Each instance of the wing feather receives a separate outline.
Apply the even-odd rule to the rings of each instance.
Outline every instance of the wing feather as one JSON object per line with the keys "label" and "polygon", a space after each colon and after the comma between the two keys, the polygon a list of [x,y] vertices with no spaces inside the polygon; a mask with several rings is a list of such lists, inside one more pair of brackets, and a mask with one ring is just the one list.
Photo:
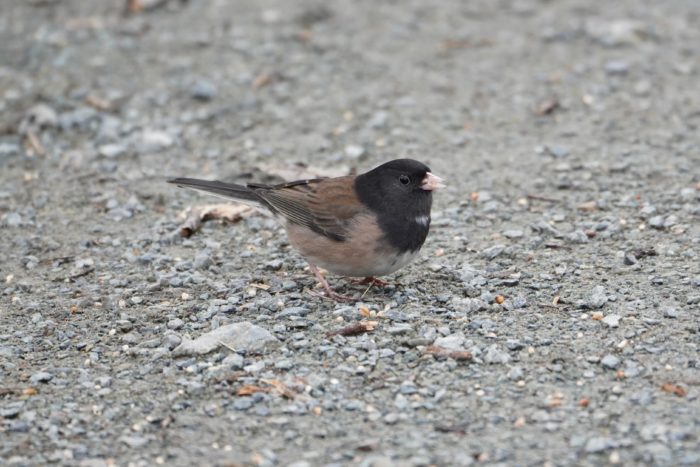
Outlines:
{"label": "wing feather", "polygon": [[354,177],[349,176],[331,179],[324,179],[304,180],[270,187],[257,185],[249,185],[259,197],[266,201],[276,212],[295,224],[305,226],[318,233],[338,241],[345,241],[357,215],[368,210],[358,199],[354,190]]}

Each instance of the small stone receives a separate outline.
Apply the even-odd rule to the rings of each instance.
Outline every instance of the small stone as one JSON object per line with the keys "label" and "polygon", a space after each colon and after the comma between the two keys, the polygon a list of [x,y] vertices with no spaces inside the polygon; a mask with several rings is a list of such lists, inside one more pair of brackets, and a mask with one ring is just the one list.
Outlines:
{"label": "small stone", "polygon": [[16,143],[12,142],[0,142],[0,158],[4,157],[13,156],[20,153],[20,145]]}
{"label": "small stone", "polygon": [[181,344],[182,339],[177,333],[171,332],[167,332],[163,338],[162,345],[171,351]]}
{"label": "small stone", "polygon": [[660,215],[650,218],[648,222],[650,226],[657,229],[662,229],[664,228],[665,218]]}
{"label": "small stone", "polygon": [[607,354],[602,358],[600,362],[603,367],[607,369],[614,370],[619,367],[621,363],[620,359],[616,356],[611,354]]}
{"label": "small stone", "polygon": [[25,403],[24,401],[15,401],[17,402],[12,402],[8,404],[3,405],[0,409],[0,417],[6,418],[8,419],[17,417],[21,413]]}
{"label": "small stone", "polygon": [[209,268],[212,264],[212,260],[209,254],[205,252],[201,252],[196,255],[192,265],[196,269],[205,270]]}
{"label": "small stone", "polygon": [[179,318],[176,318],[169,321],[168,321],[167,325],[168,329],[172,329],[174,330],[182,328],[184,324],[183,320]]}
{"label": "small stone", "polygon": [[157,152],[170,147],[174,144],[173,138],[167,133],[163,131],[153,130],[144,130],[141,135],[138,145],[138,149],[140,153]]}
{"label": "small stone", "polygon": [[516,296],[512,301],[512,309],[521,309],[526,307],[527,305],[527,300],[525,297],[521,296]]}
{"label": "small stone", "polygon": [[506,346],[509,350],[514,351],[522,350],[525,346],[523,343],[516,339],[508,339],[506,342]]}
{"label": "small stone", "polygon": [[408,400],[403,394],[399,393],[395,395],[394,403],[395,407],[401,411],[402,411],[408,408],[409,404]]}
{"label": "small stone", "polygon": [[589,238],[584,231],[580,230],[576,230],[566,235],[566,239],[571,243],[578,244],[584,244],[589,242]]}
{"label": "small stone", "polygon": [[274,366],[278,369],[284,370],[286,371],[291,369],[294,368],[295,364],[291,360],[287,360],[285,359],[283,360],[277,361]]}
{"label": "small stone", "polygon": [[509,380],[514,381],[518,381],[522,380],[524,376],[524,372],[522,368],[519,366],[514,366],[508,371],[507,376]]}
{"label": "small stone", "polygon": [[497,344],[493,344],[486,349],[485,353],[483,358],[486,363],[491,364],[504,364],[508,363],[511,359],[510,355],[506,352],[501,350],[500,349]]}
{"label": "small stone", "polygon": [[203,101],[207,101],[213,99],[217,94],[217,89],[214,83],[206,80],[198,80],[192,87],[191,92],[191,96],[195,99]]}
{"label": "small stone", "polygon": [[350,158],[354,159],[358,159],[365,155],[366,152],[364,147],[359,145],[349,145],[345,147],[345,154]]}
{"label": "small stone", "polygon": [[566,147],[558,145],[548,145],[546,148],[547,152],[551,155],[558,158],[563,158],[567,157],[570,153],[570,151]]}
{"label": "small stone", "polygon": [[251,397],[240,397],[234,401],[233,404],[233,408],[237,410],[246,410],[250,409],[253,405],[253,398]]}
{"label": "small stone", "polygon": [[595,437],[588,440],[585,447],[585,451],[589,453],[596,453],[604,451],[611,448],[615,447],[615,443],[609,438],[603,437]]}
{"label": "small stone", "polygon": [[53,375],[50,373],[43,371],[41,371],[34,374],[30,377],[30,382],[35,383],[33,384],[40,383],[47,383],[53,379]]}
{"label": "small stone", "polygon": [[631,253],[627,253],[624,257],[624,264],[627,265],[634,265],[638,263],[638,261],[635,255]]}
{"label": "small stone", "polygon": [[657,210],[656,205],[646,204],[640,209],[640,216],[643,218],[648,218],[653,215],[656,214]]}
{"label": "small stone", "polygon": [[397,423],[399,420],[399,414],[395,413],[392,412],[385,415],[383,419],[385,423],[389,425],[393,425]]}
{"label": "small stone", "polygon": [[615,328],[619,327],[619,323],[621,318],[619,315],[615,314],[611,314],[606,316],[602,319],[602,322],[609,326],[611,328]]}
{"label": "small stone", "polygon": [[670,215],[664,220],[663,227],[667,229],[672,227],[676,225],[678,222],[678,218],[677,216],[672,214],[673,215]]}
{"label": "small stone", "polygon": [[244,360],[243,356],[237,353],[233,353],[224,358],[224,359],[221,363],[221,365],[229,369],[234,370],[239,370],[243,368],[244,364]]}
{"label": "small stone", "polygon": [[436,338],[433,344],[434,346],[451,350],[458,350],[456,351],[464,350],[464,346],[466,341],[465,335],[460,332],[443,337]]}
{"label": "small stone", "polygon": [[405,323],[398,323],[386,329],[388,334],[395,335],[404,334],[413,331],[413,327],[411,324]]}
{"label": "small stone", "polygon": [[585,300],[585,304],[587,308],[594,309],[600,309],[608,302],[608,298],[604,287],[599,285],[594,287]]}
{"label": "small stone", "polygon": [[265,361],[260,360],[260,361],[255,362],[245,366],[243,368],[244,371],[250,374],[255,374],[260,372],[265,369],[266,363],[265,365]]}
{"label": "small stone", "polygon": [[510,239],[515,239],[523,237],[523,231],[521,230],[508,230],[503,232],[503,236]]}
{"label": "small stone", "polygon": [[15,212],[9,212],[3,216],[3,224],[9,227],[18,227],[22,225],[22,219],[21,215]]}
{"label": "small stone", "polygon": [[387,112],[383,111],[378,111],[368,120],[367,125],[370,128],[376,129],[385,128],[388,116]]}
{"label": "small stone", "polygon": [[25,420],[12,420],[9,424],[8,429],[10,432],[21,433],[25,433],[29,431],[30,427],[29,423]]}
{"label": "small stone", "polygon": [[665,307],[663,311],[663,316],[667,318],[671,318],[673,319],[678,318],[679,314],[678,310],[676,308],[672,307]]}
{"label": "small stone", "polygon": [[606,46],[613,47],[619,47],[625,45],[632,45],[640,42],[643,38],[648,36],[647,26],[641,21],[630,19],[621,19],[612,21],[592,20],[586,26],[586,33],[593,39]]}
{"label": "small stone", "polygon": [[120,156],[126,152],[126,147],[123,145],[114,143],[116,144],[107,144],[103,145],[98,148],[98,152],[101,156],[109,158],[115,158]]}
{"label": "small stone", "polygon": [[41,103],[30,108],[21,122],[18,129],[20,134],[25,134],[31,131],[36,131],[51,127],[56,126],[58,119],[56,111],[51,107],[45,104]]}
{"label": "small stone", "polygon": [[491,260],[495,259],[498,256],[505,250],[506,246],[502,244],[498,244],[487,248],[481,251],[480,255],[487,258]]}
{"label": "small stone", "polygon": [[149,443],[149,439],[145,437],[139,436],[123,436],[119,438],[121,442],[127,445],[132,448],[139,448],[143,447]]}
{"label": "small stone", "polygon": [[186,339],[173,351],[173,356],[192,355],[203,355],[213,351],[223,345],[234,349],[259,350],[269,345],[278,343],[279,342],[270,332],[263,328],[248,322],[240,322],[226,325],[204,334],[194,340]]}
{"label": "small stone", "polygon": [[283,260],[279,259],[275,259],[275,260],[268,261],[265,265],[265,269],[276,271],[282,268],[283,264],[284,264]]}
{"label": "small stone", "polygon": [[309,309],[305,307],[287,307],[282,310],[277,316],[279,318],[294,316],[305,316],[309,313]]}
{"label": "small stone", "polygon": [[628,73],[629,67],[629,63],[625,61],[621,60],[610,60],[605,65],[605,70],[608,75],[624,75]]}

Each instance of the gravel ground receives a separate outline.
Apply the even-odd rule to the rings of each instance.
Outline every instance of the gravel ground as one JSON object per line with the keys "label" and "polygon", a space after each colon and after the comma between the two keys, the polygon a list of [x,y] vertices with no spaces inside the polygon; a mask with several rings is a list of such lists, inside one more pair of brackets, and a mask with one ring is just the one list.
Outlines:
{"label": "gravel ground", "polygon": [[[297,1],[143,1],[144,11],[125,15],[124,2],[64,0],[0,1],[0,411],[1,465],[363,465],[700,465],[700,376],[698,369],[700,293],[700,68],[700,14],[695,0],[592,2],[581,0],[345,2]],[[288,174],[362,171],[399,156],[423,160],[450,185],[436,196],[432,230],[420,259],[395,276],[396,286],[372,289],[358,305],[340,305],[309,294],[316,284],[301,258],[291,251],[283,231],[267,218],[254,215],[235,223],[210,222],[188,239],[178,235],[183,209],[213,200],[163,183],[166,175],[266,181]],[[341,293],[362,293],[362,289],[333,277]],[[350,325],[368,332],[346,336],[337,332]]]}

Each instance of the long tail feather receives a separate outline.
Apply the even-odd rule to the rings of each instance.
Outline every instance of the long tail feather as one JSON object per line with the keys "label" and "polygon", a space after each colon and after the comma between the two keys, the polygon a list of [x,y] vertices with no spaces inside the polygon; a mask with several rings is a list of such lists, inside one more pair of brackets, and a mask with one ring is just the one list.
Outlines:
{"label": "long tail feather", "polygon": [[246,202],[249,204],[259,205],[263,204],[260,199],[253,190],[241,185],[226,183],[218,181],[210,181],[188,178],[176,178],[167,181],[179,186],[194,189],[226,198]]}

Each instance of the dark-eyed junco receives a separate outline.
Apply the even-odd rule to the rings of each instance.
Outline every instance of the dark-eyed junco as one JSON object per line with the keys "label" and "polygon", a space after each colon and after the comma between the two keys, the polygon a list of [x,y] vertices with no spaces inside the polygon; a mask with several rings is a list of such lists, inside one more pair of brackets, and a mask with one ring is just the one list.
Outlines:
{"label": "dark-eyed junco", "polygon": [[409,263],[417,255],[429,232],[432,192],[442,186],[442,179],[432,174],[426,164],[410,159],[398,159],[386,163],[362,175],[320,179],[300,180],[272,186],[250,183],[245,186],[217,181],[209,181],[187,178],[178,178],[168,181],[180,186],[199,190],[252,205],[270,211],[285,227],[292,245],[305,257],[328,297],[341,300],[348,298],[333,291],[318,269],[317,265],[333,273],[344,276],[372,278],[392,273]]}

